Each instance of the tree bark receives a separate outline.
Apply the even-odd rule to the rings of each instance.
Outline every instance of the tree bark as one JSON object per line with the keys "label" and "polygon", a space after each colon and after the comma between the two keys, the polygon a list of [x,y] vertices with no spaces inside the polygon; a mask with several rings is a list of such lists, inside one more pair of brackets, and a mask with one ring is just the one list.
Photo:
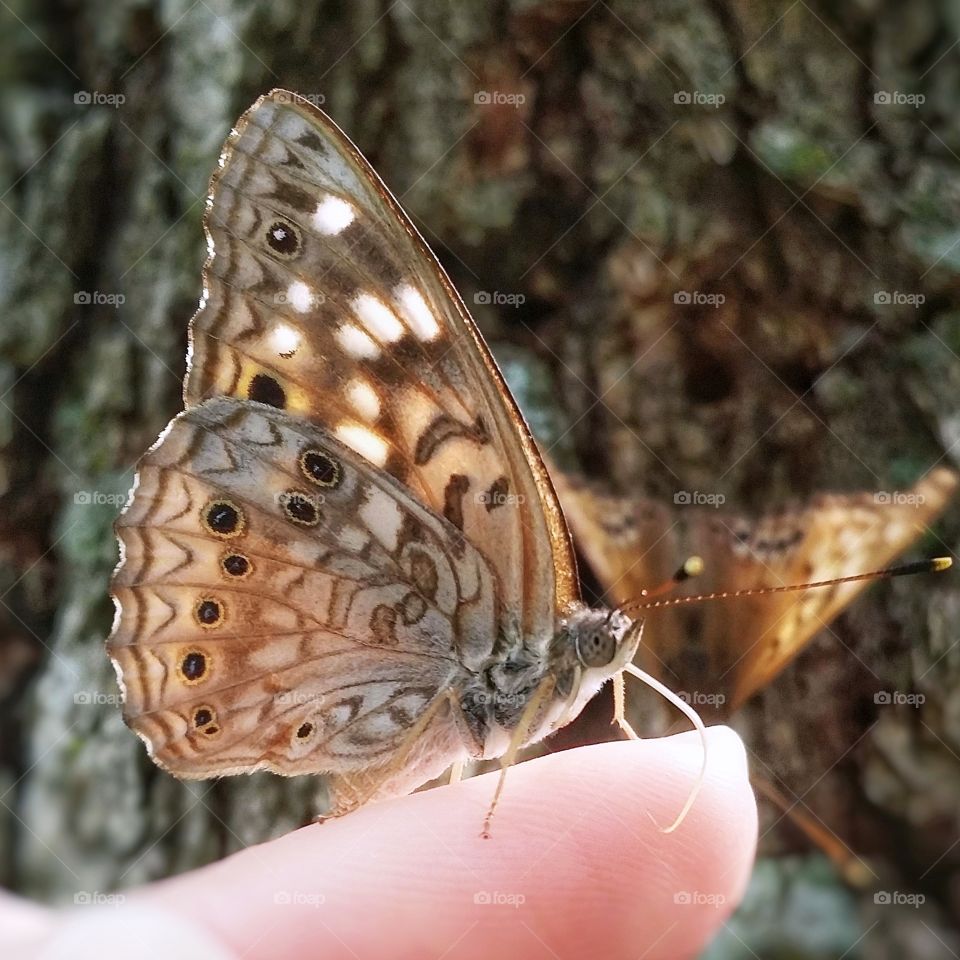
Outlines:
{"label": "tree bark", "polygon": [[[520,305],[479,304],[475,311],[537,432],[565,467],[576,466],[622,490],[670,498],[678,488],[723,492],[729,505],[756,513],[823,489],[902,489],[935,463],[954,460],[960,435],[960,320],[954,306],[960,268],[957,12],[934,2],[826,2],[501,0],[497,2],[203,3],[65,5],[13,3],[0,42],[8,73],[0,218],[3,324],[0,328],[0,725],[0,882],[51,902],[170,875],[301,824],[311,816],[315,783],[264,776],[182,785],[156,769],[118,716],[116,685],[102,646],[112,618],[106,585],[117,554],[111,525],[131,481],[133,464],[180,405],[187,321],[200,294],[203,198],[223,140],[237,115],[264,90],[283,85],[321,102],[367,155],[422,229],[471,306],[478,292],[511,294]],[[943,957],[957,950],[960,766],[960,588],[951,576],[878,585],[738,718],[751,750],[787,790],[878,867],[880,889],[923,892],[927,903],[915,912],[874,904],[873,890],[849,896],[788,824],[764,834],[763,851],[795,858],[765,861],[733,929],[760,956],[836,956],[869,931],[847,957]],[[923,545],[933,555],[956,548],[960,517],[953,509]],[[924,694],[919,708],[876,706],[877,688]],[[819,941],[798,917],[820,910]],[[727,942],[714,956],[742,956]]]}

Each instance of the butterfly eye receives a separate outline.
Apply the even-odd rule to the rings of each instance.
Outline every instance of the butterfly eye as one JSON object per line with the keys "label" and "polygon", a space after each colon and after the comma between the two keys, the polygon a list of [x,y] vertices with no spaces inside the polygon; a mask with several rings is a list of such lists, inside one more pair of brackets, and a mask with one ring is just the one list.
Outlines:
{"label": "butterfly eye", "polygon": [[208,532],[215,536],[227,538],[238,536],[243,533],[246,525],[246,520],[242,510],[229,500],[214,500],[206,505],[201,512],[201,520]]}
{"label": "butterfly eye", "polygon": [[190,650],[181,657],[177,670],[181,678],[187,683],[192,685],[200,682],[207,674],[209,666],[209,660],[206,654],[198,650]]}
{"label": "butterfly eye", "polygon": [[610,632],[595,629],[578,636],[576,645],[578,657],[586,667],[602,667],[608,665],[614,658],[617,648],[616,640]]}
{"label": "butterfly eye", "polygon": [[301,248],[301,238],[298,229],[288,221],[278,220],[271,224],[266,233],[266,241],[271,250],[284,259],[291,259],[297,256]]}

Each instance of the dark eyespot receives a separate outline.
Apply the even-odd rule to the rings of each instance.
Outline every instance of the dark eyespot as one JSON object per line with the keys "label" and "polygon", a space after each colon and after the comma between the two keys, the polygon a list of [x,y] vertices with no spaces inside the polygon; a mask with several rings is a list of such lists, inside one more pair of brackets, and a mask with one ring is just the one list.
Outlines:
{"label": "dark eyespot", "polygon": [[213,627],[218,625],[222,622],[224,614],[222,604],[217,599],[205,598],[199,601],[195,609],[195,615],[199,624],[204,627]]}
{"label": "dark eyespot", "polygon": [[306,494],[295,491],[287,491],[282,498],[282,505],[287,518],[293,522],[305,526],[314,526],[319,522],[320,514],[314,502]]}
{"label": "dark eyespot", "polygon": [[617,646],[616,641],[611,633],[597,629],[586,632],[577,638],[577,649],[580,660],[586,667],[602,667],[607,665],[615,658]]}
{"label": "dark eyespot", "polygon": [[331,488],[339,486],[342,480],[342,469],[339,463],[327,454],[313,449],[303,451],[299,459],[301,470],[308,480],[322,487]]}
{"label": "dark eyespot", "polygon": [[226,554],[221,561],[221,566],[224,572],[231,577],[238,578],[242,578],[248,575],[252,571],[252,566],[248,558],[240,554]]}
{"label": "dark eyespot", "polygon": [[194,712],[193,719],[194,725],[197,727],[204,727],[213,721],[213,713],[211,709],[207,707],[200,707]]}
{"label": "dark eyespot", "polygon": [[201,520],[205,528],[213,535],[226,538],[238,536],[243,533],[246,525],[246,519],[240,508],[228,500],[217,499],[207,504],[201,511]]}
{"label": "dark eyespot", "polygon": [[284,409],[286,404],[285,390],[275,378],[263,373],[258,373],[252,377],[247,391],[248,399],[275,407],[279,409]]}
{"label": "dark eyespot", "polygon": [[266,233],[266,242],[273,251],[285,259],[293,258],[300,252],[301,242],[299,230],[288,221],[278,220],[271,224]]}
{"label": "dark eyespot", "polygon": [[313,731],[313,724],[309,722],[303,722],[296,732],[297,738],[302,740],[310,736]]}
{"label": "dark eyespot", "polygon": [[179,671],[183,679],[189,683],[195,683],[201,681],[206,674],[208,665],[207,658],[205,654],[199,651],[191,650],[182,657],[179,666]]}

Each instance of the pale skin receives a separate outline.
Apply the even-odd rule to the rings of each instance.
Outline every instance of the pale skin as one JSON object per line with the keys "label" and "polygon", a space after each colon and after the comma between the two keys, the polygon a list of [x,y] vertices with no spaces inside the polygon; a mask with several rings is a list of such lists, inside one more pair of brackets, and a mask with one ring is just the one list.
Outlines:
{"label": "pale skin", "polygon": [[669,835],[656,825],[673,821],[700,770],[703,746],[695,732],[664,739],[609,743],[555,754],[511,767],[488,842],[477,835],[496,783],[496,773],[365,807],[345,817],[303,829],[184,876],[126,893],[121,904],[58,913],[12,898],[0,899],[0,954],[13,960],[42,957],[52,941],[69,944],[75,955],[137,947],[138,958],[198,955],[206,960],[411,957],[455,960],[602,956],[611,959],[679,960],[696,957],[740,901],[750,873],[757,836],[757,816],[742,743],[728,728],[709,729],[709,757],[702,789],[682,825]]}

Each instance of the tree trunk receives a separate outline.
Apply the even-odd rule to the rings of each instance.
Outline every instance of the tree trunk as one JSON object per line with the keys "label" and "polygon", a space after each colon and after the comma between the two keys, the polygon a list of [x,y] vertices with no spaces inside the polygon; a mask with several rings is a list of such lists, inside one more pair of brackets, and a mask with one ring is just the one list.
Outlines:
{"label": "tree trunk", "polygon": [[[953,307],[960,272],[957,11],[929,0],[901,3],[571,0],[219,3],[65,5],[49,2],[9,7],[0,41],[7,73],[0,229],[5,323],[0,328],[0,617],[0,881],[50,902],[166,876],[291,829],[310,818],[316,783],[263,776],[183,785],[157,770],[119,718],[116,685],[102,646],[112,618],[106,585],[117,554],[111,525],[132,479],[134,462],[179,408],[187,321],[200,293],[203,199],[223,140],[239,112],[269,87],[284,85],[322,103],[372,161],[432,244],[489,338],[538,434],[560,460],[625,490],[669,498],[678,488],[722,492],[730,505],[754,513],[824,489],[898,490],[955,451],[960,435],[960,318]],[[763,834],[764,861],[733,929],[757,956],[940,958],[957,952],[960,773],[960,590],[951,576],[878,585],[738,718],[758,763],[877,868],[881,890],[924,893],[920,910],[876,905],[873,890],[851,895],[788,823]],[[950,553],[960,529],[954,509],[922,546],[927,553]],[[921,707],[876,706],[877,689],[923,693]],[[711,956],[750,956],[730,937]]]}

